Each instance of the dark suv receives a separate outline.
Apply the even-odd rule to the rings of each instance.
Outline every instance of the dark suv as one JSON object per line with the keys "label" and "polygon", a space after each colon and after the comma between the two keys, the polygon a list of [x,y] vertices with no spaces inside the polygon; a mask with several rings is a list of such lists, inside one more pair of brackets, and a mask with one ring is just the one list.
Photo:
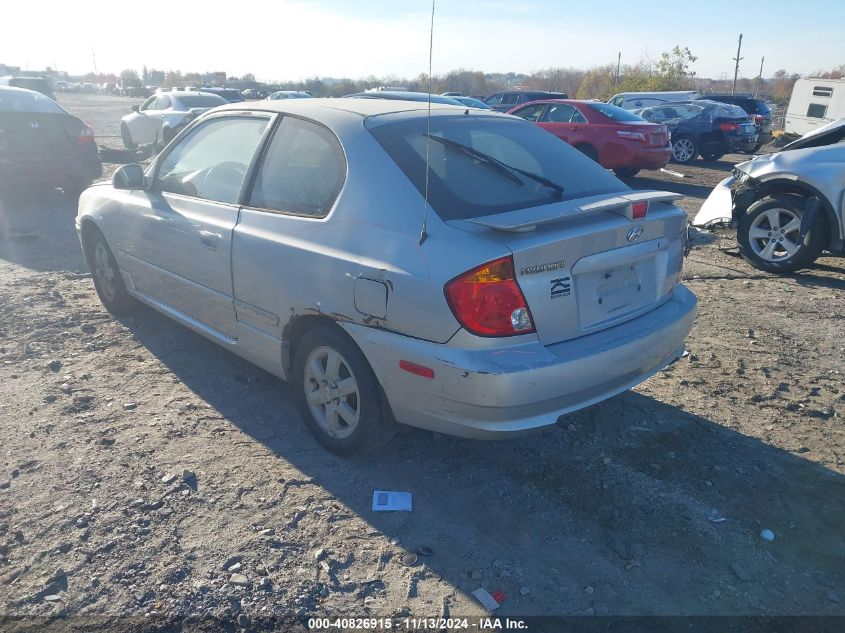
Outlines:
{"label": "dark suv", "polygon": [[747,94],[711,94],[701,97],[704,99],[736,105],[740,107],[753,118],[757,132],[757,142],[753,145],[741,149],[748,153],[753,153],[772,141],[772,112],[764,101]]}
{"label": "dark suv", "polygon": [[532,101],[550,99],[568,99],[567,93],[541,91],[521,90],[513,90],[496,93],[482,100],[486,103],[494,110],[502,112],[506,112],[519,105]]}
{"label": "dark suv", "polygon": [[0,77],[0,85],[26,89],[41,93],[46,96],[55,101],[55,95],[50,85],[46,79],[38,77],[23,77],[8,76],[4,77]]}

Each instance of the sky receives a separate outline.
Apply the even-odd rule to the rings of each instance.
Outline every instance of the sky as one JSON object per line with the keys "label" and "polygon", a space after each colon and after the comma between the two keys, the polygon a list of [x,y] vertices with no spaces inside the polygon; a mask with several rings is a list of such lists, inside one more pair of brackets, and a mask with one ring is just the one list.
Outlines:
{"label": "sky", "polygon": [[[361,78],[371,75],[413,77],[428,71],[431,0],[256,0],[242,3],[188,0],[40,0],[36,20],[30,2],[2,0],[0,23],[19,26],[4,30],[0,39],[0,63],[35,70],[49,66],[75,74],[97,71],[119,73],[123,68],[193,71],[224,71],[233,77],[252,72],[260,80],[299,80],[317,76]],[[555,66],[586,68],[615,62],[620,51],[623,64],[634,64],[647,55],[653,58],[677,44],[689,47],[699,60],[692,67],[699,77],[732,77],[738,34],[744,33],[740,76],[755,78],[765,55],[764,76],[771,76],[778,69],[805,74],[845,64],[845,3],[841,0],[768,0],[753,2],[738,0],[611,0],[568,2],[557,0],[437,0],[435,9],[433,63],[434,75],[460,68],[490,72],[527,72]]]}

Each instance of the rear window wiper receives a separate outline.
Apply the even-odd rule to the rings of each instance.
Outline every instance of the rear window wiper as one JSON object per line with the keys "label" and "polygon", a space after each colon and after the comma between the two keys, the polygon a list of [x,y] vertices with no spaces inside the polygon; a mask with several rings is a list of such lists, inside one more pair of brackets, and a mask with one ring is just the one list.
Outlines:
{"label": "rear window wiper", "polygon": [[513,180],[524,186],[524,182],[513,173],[518,173],[555,191],[558,197],[562,197],[564,191],[564,187],[541,175],[509,165],[485,153],[471,147],[450,139],[425,133],[428,138],[449,147],[451,147],[469,155],[483,163],[491,166],[506,174]]}

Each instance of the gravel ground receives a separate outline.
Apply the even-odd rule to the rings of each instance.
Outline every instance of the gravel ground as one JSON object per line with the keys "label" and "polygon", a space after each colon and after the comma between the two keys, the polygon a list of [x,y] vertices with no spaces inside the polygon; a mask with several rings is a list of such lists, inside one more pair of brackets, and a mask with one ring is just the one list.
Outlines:
{"label": "gravel ground", "polygon": [[[500,443],[467,441],[410,429],[397,434],[378,457],[344,460],[325,452],[311,439],[296,410],[290,389],[276,379],[150,310],[116,321],[100,306],[73,230],[74,210],[59,192],[7,192],[0,209],[0,616],[143,616],[145,622],[189,617],[237,619],[241,627],[270,615],[299,619],[314,615],[480,615],[487,613],[469,593],[479,587],[506,594],[498,615],[845,614],[845,436],[843,432],[845,276],[843,260],[826,258],[804,273],[783,279],[755,271],[736,255],[730,235],[702,236],[686,264],[686,280],[701,304],[685,357],[632,391],[568,417],[542,433]],[[630,180],[632,186],[681,192],[681,205],[693,215],[711,188],[743,157],[731,155],[716,163],[677,168],[684,178],[658,173]],[[138,100],[69,94],[60,99],[96,129],[102,146],[118,147],[117,120]],[[371,513],[373,489],[411,491],[415,505],[410,513]],[[760,537],[762,529],[774,532],[772,543]],[[416,563],[402,558],[419,551]]]}

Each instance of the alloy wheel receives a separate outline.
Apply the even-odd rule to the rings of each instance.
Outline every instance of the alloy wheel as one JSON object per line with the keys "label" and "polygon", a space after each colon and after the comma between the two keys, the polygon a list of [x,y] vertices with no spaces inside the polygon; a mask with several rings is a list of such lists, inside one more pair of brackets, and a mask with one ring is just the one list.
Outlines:
{"label": "alloy wheel", "polygon": [[97,242],[94,255],[94,274],[100,290],[104,298],[108,301],[113,301],[116,295],[115,276],[117,274],[111,263],[109,253],[106,246],[101,242]]}
{"label": "alloy wheel", "polygon": [[692,140],[687,138],[681,138],[673,142],[672,147],[673,158],[678,162],[683,163],[689,162],[693,158],[694,152],[694,145]]}
{"label": "alloy wheel", "polygon": [[347,360],[335,349],[325,346],[315,347],[306,359],[304,370],[304,387],[308,407],[315,421],[326,434],[333,438],[344,438],[350,436],[358,426],[361,415],[361,402],[359,385]]}
{"label": "alloy wheel", "polygon": [[795,255],[801,248],[800,238],[801,220],[797,214],[789,209],[779,208],[772,208],[761,214],[754,219],[749,230],[749,243],[754,253],[763,260],[772,262],[788,259]]}

